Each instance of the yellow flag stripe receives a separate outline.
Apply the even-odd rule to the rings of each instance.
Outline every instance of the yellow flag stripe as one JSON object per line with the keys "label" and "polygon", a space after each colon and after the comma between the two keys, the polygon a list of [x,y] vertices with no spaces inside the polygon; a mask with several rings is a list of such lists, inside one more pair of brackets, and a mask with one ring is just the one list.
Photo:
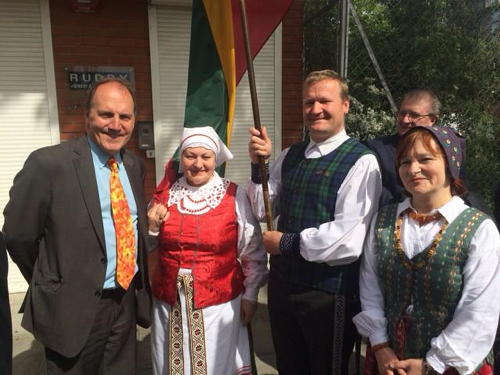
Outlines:
{"label": "yellow flag stripe", "polygon": [[207,16],[220,60],[226,83],[228,95],[227,137],[226,142],[229,147],[230,144],[234,115],[236,91],[236,75],[235,54],[231,0],[203,0]]}

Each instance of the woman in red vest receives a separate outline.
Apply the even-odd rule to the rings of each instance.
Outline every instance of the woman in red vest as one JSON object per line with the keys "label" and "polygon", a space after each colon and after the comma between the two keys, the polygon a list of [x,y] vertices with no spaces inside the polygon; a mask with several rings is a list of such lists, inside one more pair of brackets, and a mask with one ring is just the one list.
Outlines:
{"label": "woman in red vest", "polygon": [[256,311],[258,289],[265,283],[267,276],[267,259],[265,251],[261,245],[261,234],[259,224],[253,216],[245,191],[232,182],[219,176],[214,169],[233,156],[211,127],[185,128],[180,146],[180,169],[184,176],[175,180],[167,175],[154,193],[156,202],[148,213],[151,233],[159,232],[159,243],[155,269],[152,273],[152,286],[154,301],[152,340],[153,371],[155,375],[178,374],[211,374],[216,375],[251,374],[251,362],[247,330],[246,326]]}
{"label": "woman in red vest", "polygon": [[491,349],[493,345],[500,309],[500,236],[493,221],[480,211],[467,206],[459,196],[465,189],[459,178],[462,155],[457,137],[452,129],[438,126],[419,127],[409,130],[399,142],[396,153],[396,162],[401,180],[409,197],[401,203],[384,206],[374,219],[368,236],[361,268],[360,287],[362,310],[354,319],[359,332],[369,339],[371,345],[365,361],[365,374],[403,375],[440,374],[493,374]]}

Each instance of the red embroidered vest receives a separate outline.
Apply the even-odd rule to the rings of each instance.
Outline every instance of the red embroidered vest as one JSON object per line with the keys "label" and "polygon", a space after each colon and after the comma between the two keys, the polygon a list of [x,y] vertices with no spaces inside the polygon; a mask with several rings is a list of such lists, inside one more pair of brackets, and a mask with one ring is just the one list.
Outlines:
{"label": "red embroidered vest", "polygon": [[201,308],[226,302],[233,299],[243,292],[243,274],[241,266],[237,258],[238,227],[235,206],[236,184],[230,183],[223,199],[217,207],[202,215],[181,214],[175,204],[169,207],[170,216],[161,229],[158,265],[158,270],[153,281],[153,293],[155,297],[171,305],[175,304],[177,300],[176,280],[180,268],[191,268],[194,281],[194,302],[195,308]]}

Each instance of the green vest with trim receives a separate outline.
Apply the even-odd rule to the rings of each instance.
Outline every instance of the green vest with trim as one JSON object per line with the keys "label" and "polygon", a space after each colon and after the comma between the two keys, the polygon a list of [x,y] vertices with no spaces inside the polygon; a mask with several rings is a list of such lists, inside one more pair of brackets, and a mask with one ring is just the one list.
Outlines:
{"label": "green vest with trim", "polygon": [[391,346],[397,351],[396,331],[398,323],[409,305],[414,305],[411,314],[409,330],[401,353],[404,358],[424,358],[430,347],[430,340],[437,336],[450,322],[462,294],[463,286],[463,270],[467,259],[471,240],[480,224],[489,217],[477,209],[467,207],[444,231],[434,253],[428,248],[411,259],[401,250],[395,249],[395,233],[397,203],[383,207],[380,211],[376,223],[376,236],[379,283],[384,297],[385,315],[388,321],[387,330]]}
{"label": "green vest with trim", "polygon": [[[282,191],[280,197],[280,216],[278,222],[278,231],[292,233],[299,233],[306,228],[318,227],[322,224],[334,220],[337,193],[345,178],[358,159],[364,155],[372,153],[368,148],[353,138],[349,138],[333,151],[318,158],[305,159],[305,151],[309,142],[305,141],[294,145],[290,149],[283,162],[282,169]],[[271,256],[271,272],[279,273],[282,277],[293,283],[334,294],[352,295],[357,293],[359,275],[358,274],[359,262],[337,266],[330,266],[325,263],[308,262],[298,252],[295,256],[275,255]]]}

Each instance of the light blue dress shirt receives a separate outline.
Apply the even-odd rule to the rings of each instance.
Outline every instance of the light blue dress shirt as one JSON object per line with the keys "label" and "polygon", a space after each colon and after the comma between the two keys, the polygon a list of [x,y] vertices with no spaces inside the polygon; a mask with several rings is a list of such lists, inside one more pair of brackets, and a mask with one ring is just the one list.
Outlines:
{"label": "light blue dress shirt", "polygon": [[[115,275],[116,271],[116,238],[111,206],[110,195],[110,177],[111,171],[107,164],[108,160],[110,156],[99,148],[89,137],[88,139],[91,150],[97,184],[104,230],[107,261],[104,289],[117,288],[118,286]],[[129,179],[119,152],[114,157],[118,164],[119,178],[124,190],[132,218],[135,236],[136,256],[137,260],[137,248],[138,240],[137,223],[138,219],[137,212],[137,207]],[[136,263],[135,272],[137,272],[138,268]]]}

